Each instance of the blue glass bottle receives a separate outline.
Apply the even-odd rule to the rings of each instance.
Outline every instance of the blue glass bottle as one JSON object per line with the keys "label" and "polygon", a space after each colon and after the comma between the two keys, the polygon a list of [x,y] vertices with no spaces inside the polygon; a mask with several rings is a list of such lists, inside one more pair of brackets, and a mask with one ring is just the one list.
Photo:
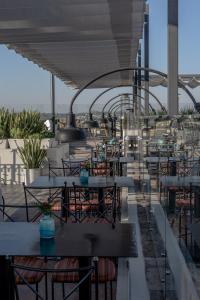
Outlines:
{"label": "blue glass bottle", "polygon": [[89,171],[87,169],[83,168],[82,170],[81,168],[80,175],[80,182],[83,184],[88,184],[89,175]]}
{"label": "blue glass bottle", "polygon": [[40,238],[48,239],[56,237],[55,236],[55,222],[53,218],[49,215],[44,215],[41,219],[39,225],[40,234]]}

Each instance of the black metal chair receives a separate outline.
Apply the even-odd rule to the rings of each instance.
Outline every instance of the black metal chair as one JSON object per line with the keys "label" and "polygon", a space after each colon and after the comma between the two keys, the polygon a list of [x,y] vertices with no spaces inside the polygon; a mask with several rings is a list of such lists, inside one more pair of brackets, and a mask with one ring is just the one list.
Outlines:
{"label": "black metal chair", "polygon": [[[46,187],[40,186],[36,187],[23,185],[26,205],[30,202],[34,201],[36,205],[40,204],[44,202],[48,202],[48,203],[52,204],[52,213],[56,218],[61,220],[62,221],[63,221],[64,209],[64,202],[67,195],[66,182],[63,187],[63,185],[59,186],[52,186]],[[27,213],[27,220],[30,221],[29,219],[29,215]]]}
{"label": "black metal chair", "polygon": [[64,176],[80,176],[81,165],[85,163],[84,162],[88,160],[88,159],[77,161],[66,160],[62,159],[63,172]]}
{"label": "black metal chair", "polygon": [[[40,282],[44,274],[52,274],[51,285],[51,299],[55,300],[54,285],[60,277],[65,276],[62,274],[68,274],[69,278],[73,279],[74,275],[74,274],[78,274],[78,279],[77,277],[75,281],[73,280],[69,283],[77,283],[66,295],[63,289],[63,300],[67,299],[91,276],[94,271],[97,275],[97,263],[92,263],[88,267],[80,268],[74,264],[74,258],[64,258],[68,262],[67,266],[62,264],[60,268],[60,257],[59,260],[54,267],[50,268],[47,264],[39,264],[37,258],[37,265],[27,264],[21,264],[20,261],[15,261],[10,264],[11,268],[14,272],[15,276],[20,283],[18,284],[25,284],[35,295],[37,300],[48,300],[48,293],[46,289],[45,293],[45,297],[39,294],[38,286],[38,282]],[[32,286],[33,282],[32,278],[33,274],[37,274],[38,281],[35,290]],[[16,300],[20,300],[17,285],[16,279],[13,283],[15,288]],[[26,257],[31,261],[35,258],[32,257],[30,258]],[[84,276],[81,278],[80,274],[83,274],[84,271]],[[95,292],[98,296],[98,292],[96,288]],[[96,299],[98,298],[96,295]],[[64,266],[64,268],[61,267]]]}
{"label": "black metal chair", "polygon": [[[112,282],[116,280],[116,275],[117,273],[115,264],[112,259],[108,258],[100,258],[97,260],[95,260],[95,272],[91,273],[91,283],[95,284],[95,299],[98,299],[98,289],[99,291],[98,284],[104,284],[104,288],[105,298],[103,299],[107,300],[107,283],[110,282],[110,296],[111,300],[113,299],[113,293]],[[79,262],[77,258],[65,258],[57,262],[55,266],[56,273],[52,277],[52,300],[54,300],[54,284],[57,283],[62,284],[63,299],[68,299],[65,295],[65,283],[80,283],[80,272],[78,272]],[[59,272],[65,269],[71,269],[75,271],[69,272]]]}
{"label": "black metal chair", "polygon": [[116,186],[116,185],[103,188],[96,188],[98,187],[90,188],[86,187],[78,186],[74,184],[73,193],[73,197],[69,201],[69,206],[68,210],[72,210],[75,218],[75,222],[88,222],[93,223],[102,222],[107,222],[115,224],[117,216],[119,216],[120,206],[120,193]]}
{"label": "black metal chair", "polygon": [[3,221],[20,222],[24,221],[29,222],[29,221],[33,222],[34,221],[38,218],[40,214],[35,203],[31,202],[24,201],[22,204],[18,202],[19,203],[12,201],[7,201],[1,193],[0,198],[0,213],[2,220]]}

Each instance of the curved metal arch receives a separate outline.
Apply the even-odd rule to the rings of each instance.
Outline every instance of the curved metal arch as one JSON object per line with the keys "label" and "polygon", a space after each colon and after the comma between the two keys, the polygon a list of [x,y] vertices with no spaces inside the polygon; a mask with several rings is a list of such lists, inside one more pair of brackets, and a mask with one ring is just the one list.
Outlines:
{"label": "curved metal arch", "polygon": [[129,93],[120,93],[122,94],[117,94],[119,95],[112,97],[113,98],[109,99],[109,102],[108,100],[104,106],[103,105],[102,113],[103,115],[105,108],[108,107],[106,106],[110,104],[110,102],[111,102],[115,99],[121,96],[129,95],[133,95]]}
{"label": "curved metal arch", "polygon": [[[121,99],[115,102],[115,103],[111,105],[108,111],[109,113],[110,110],[115,104],[121,102],[119,101],[123,101]],[[155,110],[151,104],[149,102],[149,108],[150,106],[151,110],[155,112]],[[139,95],[135,95],[138,97],[144,100],[145,100],[145,98]],[[130,93],[126,93],[123,95],[133,95]]]}
{"label": "curved metal arch", "polygon": [[[118,105],[118,106],[113,113],[114,116],[116,112],[120,107],[122,105]],[[144,111],[144,106],[142,104],[141,106]],[[142,114],[144,114],[143,111]]]}
{"label": "curved metal arch", "polygon": [[143,87],[139,87],[138,85],[132,85],[128,86],[122,85],[116,85],[116,86],[109,88],[104,91],[97,96],[92,103],[89,108],[89,113],[91,116],[91,111],[93,106],[101,96],[102,96],[108,92],[114,89],[121,87],[135,87],[144,91],[145,91],[155,99],[160,106],[162,110],[166,112],[167,114],[167,111],[165,107],[160,101],[156,95],[147,89]]}
{"label": "curved metal arch", "polygon": [[[122,104],[127,105],[131,103],[126,102],[128,103],[122,103],[118,104],[120,103],[115,103],[115,104],[112,108],[112,109],[108,111],[108,114],[111,114],[116,107],[119,107],[124,105]],[[144,107],[142,104],[142,109],[144,109]],[[151,107],[150,107],[151,109],[153,108]],[[117,100],[117,102],[118,102],[118,101]],[[153,110],[154,112],[154,109]]]}
{"label": "curved metal arch", "polygon": [[[73,97],[70,104],[71,123],[72,126],[74,126],[73,121],[73,106],[74,102],[79,95],[81,94],[81,92],[87,88],[95,82],[100,79],[109,75],[117,73],[124,71],[147,71],[150,73],[155,73],[165,78],[169,77],[164,73],[160,71],[154,69],[141,67],[130,67],[128,68],[123,68],[112,70],[114,71],[107,72],[98,76],[89,82],[85,85],[79,90],[77,92]],[[191,93],[184,85],[180,80],[178,80],[178,84],[188,95],[192,101],[194,105],[196,110],[199,112],[200,110],[200,103],[197,103],[194,97]]]}

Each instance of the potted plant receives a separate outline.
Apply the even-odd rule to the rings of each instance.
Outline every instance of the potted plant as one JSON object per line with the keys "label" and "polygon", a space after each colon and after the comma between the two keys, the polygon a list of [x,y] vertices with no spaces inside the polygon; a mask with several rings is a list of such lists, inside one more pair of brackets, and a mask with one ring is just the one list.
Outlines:
{"label": "potted plant", "polygon": [[25,171],[25,184],[28,185],[37,178],[40,174],[40,169],[46,158],[47,153],[46,150],[41,148],[41,140],[39,139],[31,139],[27,140],[24,140],[24,147],[18,147],[18,153],[24,165]]}
{"label": "potted plant", "polygon": [[5,109],[6,108],[1,108],[0,111],[0,149],[4,149],[8,148],[8,139],[10,135],[10,114],[9,110]]}
{"label": "potted plant", "polygon": [[24,146],[24,139],[26,139],[34,137],[34,135],[40,135],[47,129],[44,123],[41,119],[40,113],[35,111],[27,111],[23,111],[18,113],[14,112],[12,114],[10,123],[10,135],[9,144],[11,149],[16,149],[20,147]]}
{"label": "potted plant", "polygon": [[40,238],[46,239],[53,238],[54,238],[55,234],[55,222],[51,215],[52,215],[52,204],[47,202],[37,204],[38,208],[42,214],[43,215],[41,219],[40,220],[39,226],[40,234]]}

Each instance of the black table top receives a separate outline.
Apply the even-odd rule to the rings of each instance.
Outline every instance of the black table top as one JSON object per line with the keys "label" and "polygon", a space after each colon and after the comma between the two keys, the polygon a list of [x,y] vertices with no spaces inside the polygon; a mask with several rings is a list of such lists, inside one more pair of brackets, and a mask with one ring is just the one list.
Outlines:
{"label": "black table top", "polygon": [[[66,182],[67,187],[73,187],[73,181],[75,185],[82,185],[80,181],[80,177],[76,176],[67,176],[63,177],[57,176],[50,176],[52,177],[46,176],[39,176],[36,180],[32,182],[30,186],[35,187],[41,187],[45,188],[52,187],[64,186],[64,182]],[[116,182],[117,187],[132,187],[134,186],[134,182],[132,177],[120,176],[111,177],[97,176],[90,176],[89,179],[87,187],[96,187],[100,188],[113,186]]]}
{"label": "black table top", "polygon": [[92,256],[105,257],[137,257],[137,250],[135,238],[135,225],[130,223],[116,224],[116,227],[113,229],[111,224],[77,224],[65,224],[59,225],[56,229],[56,235],[54,239],[40,239],[39,232],[39,225],[34,223],[18,222],[0,222],[0,256],[4,256],[8,255],[13,256],[67,256],[88,257]]}

